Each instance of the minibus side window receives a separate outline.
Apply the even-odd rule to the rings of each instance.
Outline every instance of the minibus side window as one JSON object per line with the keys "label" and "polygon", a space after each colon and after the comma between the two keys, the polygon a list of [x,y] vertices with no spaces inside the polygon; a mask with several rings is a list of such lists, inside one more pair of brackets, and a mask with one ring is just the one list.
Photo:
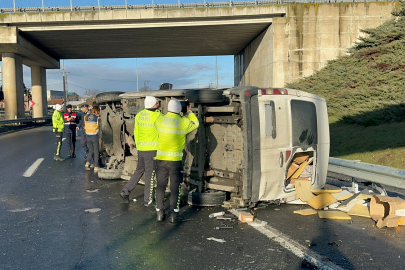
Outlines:
{"label": "minibus side window", "polygon": [[275,105],[273,101],[271,101],[270,104],[265,104],[265,127],[266,137],[270,137],[271,136],[274,140],[276,137],[276,124],[275,109]]}
{"label": "minibus side window", "polygon": [[292,140],[293,146],[316,145],[317,143],[317,118],[316,107],[314,103],[306,101],[296,100],[291,100],[291,106],[292,128]]}

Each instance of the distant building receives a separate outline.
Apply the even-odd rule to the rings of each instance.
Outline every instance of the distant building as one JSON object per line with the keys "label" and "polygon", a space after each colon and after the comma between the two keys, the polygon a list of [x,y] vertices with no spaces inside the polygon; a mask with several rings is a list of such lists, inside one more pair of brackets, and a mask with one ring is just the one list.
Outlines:
{"label": "distant building", "polygon": [[51,90],[47,90],[47,99],[48,101],[58,99],[63,99],[64,97],[64,93],[63,91]]}
{"label": "distant building", "polygon": [[[58,99],[63,99],[64,97],[64,93],[63,91],[53,90],[47,90],[47,99],[48,101]],[[77,93],[73,92],[69,92],[68,91],[67,96],[68,101],[78,101],[80,97],[79,96]]]}

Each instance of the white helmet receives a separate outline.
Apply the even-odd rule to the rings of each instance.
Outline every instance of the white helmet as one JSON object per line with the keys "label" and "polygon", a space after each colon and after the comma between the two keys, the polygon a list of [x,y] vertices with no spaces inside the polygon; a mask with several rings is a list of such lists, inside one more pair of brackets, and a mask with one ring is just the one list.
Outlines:
{"label": "white helmet", "polygon": [[181,103],[176,99],[171,99],[168,104],[168,111],[175,113],[180,113],[182,109]]}
{"label": "white helmet", "polygon": [[144,105],[146,109],[149,109],[152,108],[155,104],[156,106],[157,100],[155,97],[151,96],[146,96],[145,100],[144,101]]}
{"label": "white helmet", "polygon": [[61,110],[62,109],[62,105],[58,104],[56,104],[55,107],[56,110]]}

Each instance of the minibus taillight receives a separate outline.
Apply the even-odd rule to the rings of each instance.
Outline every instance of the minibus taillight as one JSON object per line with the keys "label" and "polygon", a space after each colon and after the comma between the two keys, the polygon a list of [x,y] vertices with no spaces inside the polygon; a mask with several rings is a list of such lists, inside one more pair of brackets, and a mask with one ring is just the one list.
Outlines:
{"label": "minibus taillight", "polygon": [[285,154],[285,161],[286,163],[289,159],[291,155],[291,150],[287,150]]}
{"label": "minibus taillight", "polygon": [[288,90],[286,89],[269,89],[263,88],[258,91],[260,91],[262,95],[286,95],[288,94]]}

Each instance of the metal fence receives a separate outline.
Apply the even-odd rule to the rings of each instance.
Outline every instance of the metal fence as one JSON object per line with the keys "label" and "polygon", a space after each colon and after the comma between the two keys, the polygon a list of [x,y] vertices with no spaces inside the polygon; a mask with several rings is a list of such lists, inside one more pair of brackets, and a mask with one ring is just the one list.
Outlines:
{"label": "metal fence", "polygon": [[122,9],[150,9],[191,8],[205,8],[231,6],[250,6],[276,4],[303,3],[319,3],[342,2],[378,2],[378,0],[261,0],[247,1],[233,0],[219,2],[210,0],[147,0],[143,1],[135,0],[0,0],[0,12],[3,13],[28,12],[42,12],[69,11],[107,10]]}
{"label": "metal fence", "polygon": [[35,118],[26,118],[7,120],[0,120],[0,125],[7,125],[14,124],[18,125],[20,124],[44,122],[51,120],[51,116],[45,116],[47,117]]}
{"label": "metal fence", "polygon": [[377,165],[346,160],[334,158],[330,157],[329,162],[328,171],[346,175],[352,177],[354,186],[356,185],[356,178],[366,180],[370,182],[389,186],[398,188],[405,189],[405,171],[393,168]]}

